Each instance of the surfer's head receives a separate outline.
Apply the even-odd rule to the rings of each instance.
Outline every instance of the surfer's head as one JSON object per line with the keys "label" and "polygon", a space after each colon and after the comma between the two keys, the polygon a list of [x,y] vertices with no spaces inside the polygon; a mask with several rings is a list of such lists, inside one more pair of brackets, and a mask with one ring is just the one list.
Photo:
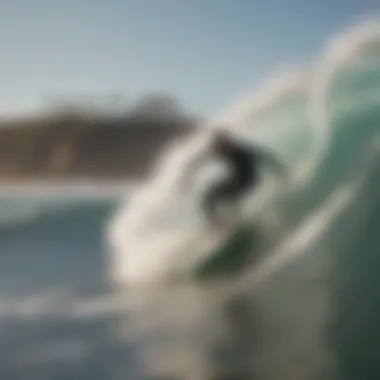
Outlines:
{"label": "surfer's head", "polygon": [[223,151],[231,146],[232,140],[231,136],[228,132],[223,130],[220,130],[215,133],[213,140],[213,144],[214,148],[218,151]]}

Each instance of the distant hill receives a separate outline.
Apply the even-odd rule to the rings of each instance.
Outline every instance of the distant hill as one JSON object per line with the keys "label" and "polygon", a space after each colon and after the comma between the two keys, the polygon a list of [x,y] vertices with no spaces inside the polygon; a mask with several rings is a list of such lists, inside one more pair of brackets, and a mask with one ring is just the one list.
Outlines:
{"label": "distant hill", "polygon": [[124,116],[107,116],[91,113],[68,111],[27,119],[0,122],[0,180],[65,180],[117,180],[121,179],[140,180],[149,174],[157,156],[168,143],[187,136],[195,131],[198,119],[173,112],[144,112],[144,109],[138,109]]}

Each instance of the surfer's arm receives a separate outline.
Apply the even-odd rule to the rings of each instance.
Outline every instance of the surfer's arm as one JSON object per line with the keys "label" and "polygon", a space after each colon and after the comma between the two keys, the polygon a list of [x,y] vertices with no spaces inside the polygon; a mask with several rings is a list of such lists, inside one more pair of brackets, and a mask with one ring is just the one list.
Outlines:
{"label": "surfer's arm", "polygon": [[273,169],[277,174],[283,178],[287,178],[289,174],[289,170],[287,165],[274,154],[270,152],[261,152],[260,154],[265,165],[267,165]]}

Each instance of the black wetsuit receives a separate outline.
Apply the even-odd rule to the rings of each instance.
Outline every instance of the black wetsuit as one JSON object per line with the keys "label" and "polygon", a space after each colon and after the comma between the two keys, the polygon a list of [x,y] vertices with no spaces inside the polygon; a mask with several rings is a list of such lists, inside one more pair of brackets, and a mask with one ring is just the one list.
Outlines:
{"label": "black wetsuit", "polygon": [[246,147],[234,144],[232,144],[222,150],[215,153],[219,159],[220,158],[231,167],[231,175],[225,179],[213,186],[205,196],[203,205],[204,209],[207,213],[212,212],[220,201],[234,201],[245,194],[247,190],[252,188],[257,180],[259,167],[260,153]]}

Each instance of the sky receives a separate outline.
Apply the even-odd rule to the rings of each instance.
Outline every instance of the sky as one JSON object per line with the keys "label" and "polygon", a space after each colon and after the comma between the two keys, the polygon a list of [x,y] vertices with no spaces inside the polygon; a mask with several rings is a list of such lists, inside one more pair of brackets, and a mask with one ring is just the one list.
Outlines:
{"label": "sky", "polygon": [[380,3],[376,0],[145,0],[0,0],[0,115],[6,115],[31,112],[43,106],[47,98],[53,96],[56,100],[79,96],[105,97],[119,91],[129,102],[149,92],[163,92],[176,95],[185,109],[203,115],[210,115],[227,105],[249,87],[259,86],[283,67],[295,65],[316,58],[328,39],[343,28],[379,10]]}

